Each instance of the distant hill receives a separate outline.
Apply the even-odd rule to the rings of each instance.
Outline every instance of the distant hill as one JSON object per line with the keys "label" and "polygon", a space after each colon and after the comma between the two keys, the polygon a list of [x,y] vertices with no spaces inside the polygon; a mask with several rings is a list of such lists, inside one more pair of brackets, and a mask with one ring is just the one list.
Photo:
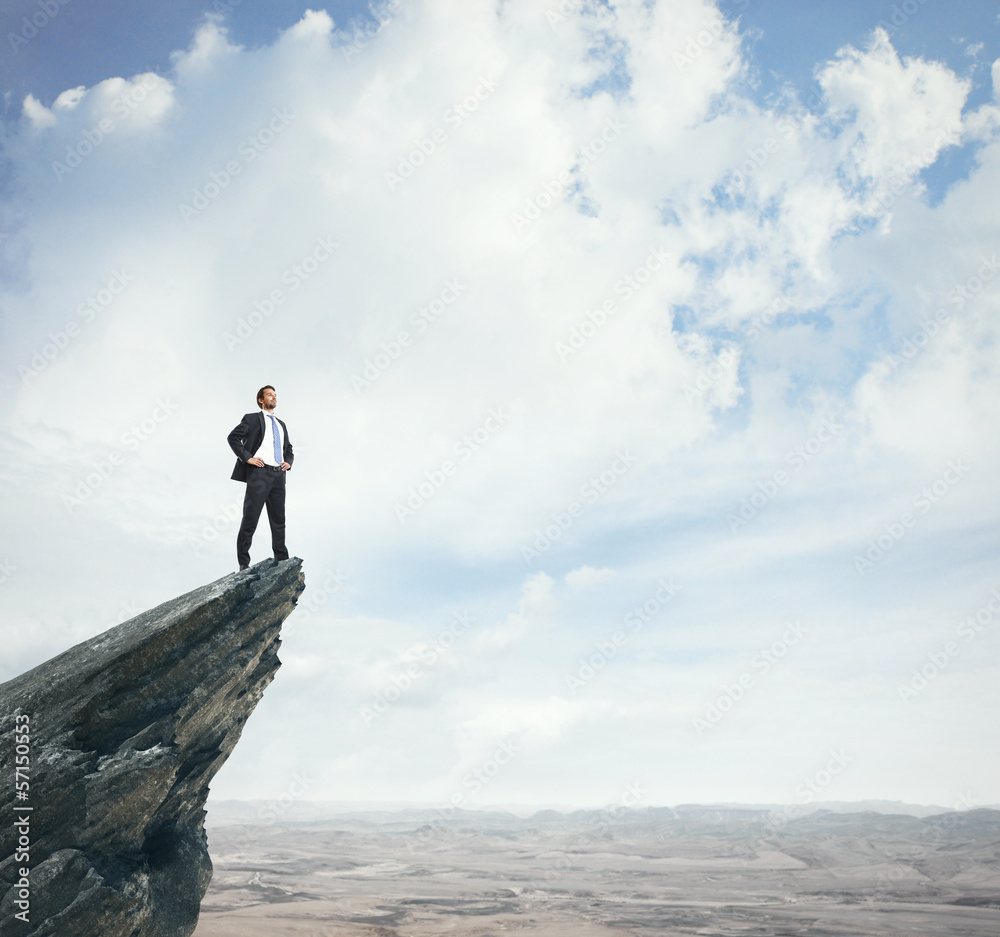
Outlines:
{"label": "distant hill", "polygon": [[501,824],[514,828],[545,826],[588,826],[597,823],[633,824],[639,822],[694,821],[700,823],[772,823],[776,817],[782,822],[825,813],[894,815],[922,818],[968,812],[932,805],[924,805],[884,800],[814,802],[810,804],[683,804],[672,806],[626,808],[622,807],[590,808],[512,805],[485,806],[479,809],[439,808],[428,804],[370,803],[302,800],[280,806],[270,801],[210,800],[207,806],[209,826],[239,823],[314,822],[341,818],[352,822],[403,827],[415,823],[480,826],[485,823]]}

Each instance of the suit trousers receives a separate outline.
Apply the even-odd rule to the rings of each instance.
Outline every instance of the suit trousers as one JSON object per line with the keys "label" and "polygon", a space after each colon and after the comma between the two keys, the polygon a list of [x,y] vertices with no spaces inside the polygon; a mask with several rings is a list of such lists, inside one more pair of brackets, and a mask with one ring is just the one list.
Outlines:
{"label": "suit trousers", "polygon": [[244,566],[250,564],[250,548],[262,509],[266,506],[271,533],[273,556],[280,561],[289,558],[285,543],[285,518],[286,472],[268,467],[259,467],[248,465],[248,472],[241,524],[237,539],[237,552],[239,565]]}

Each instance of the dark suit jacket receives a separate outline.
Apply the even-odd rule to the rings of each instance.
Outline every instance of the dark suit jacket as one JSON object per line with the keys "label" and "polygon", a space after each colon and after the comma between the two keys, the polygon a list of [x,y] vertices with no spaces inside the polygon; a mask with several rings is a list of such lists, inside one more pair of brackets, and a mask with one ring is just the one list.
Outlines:
{"label": "dark suit jacket", "polygon": [[[228,443],[238,458],[231,479],[246,483],[248,472],[247,461],[256,453],[265,437],[271,436],[263,410],[245,414],[241,422],[228,436]],[[293,451],[285,423],[278,417],[283,433],[283,460],[290,465],[293,463]]]}

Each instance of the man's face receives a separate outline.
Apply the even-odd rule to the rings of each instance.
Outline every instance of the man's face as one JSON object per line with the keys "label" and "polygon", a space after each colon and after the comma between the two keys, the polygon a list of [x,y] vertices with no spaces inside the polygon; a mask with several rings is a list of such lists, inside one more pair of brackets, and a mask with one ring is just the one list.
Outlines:
{"label": "man's face", "polygon": [[261,403],[262,407],[266,410],[272,410],[275,408],[277,400],[276,393],[273,389],[266,389],[263,393]]}

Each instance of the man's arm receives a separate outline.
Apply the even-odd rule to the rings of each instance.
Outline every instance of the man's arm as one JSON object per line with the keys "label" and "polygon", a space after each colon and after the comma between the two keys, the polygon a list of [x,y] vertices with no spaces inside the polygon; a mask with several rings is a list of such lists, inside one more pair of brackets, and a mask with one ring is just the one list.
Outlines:
{"label": "man's arm", "polygon": [[282,425],[284,440],[283,451],[283,464],[286,464],[288,468],[284,470],[290,469],[294,458],[293,449],[289,437],[286,424],[282,421],[281,425]]}
{"label": "man's arm", "polygon": [[246,414],[243,418],[240,424],[235,427],[232,432],[228,435],[227,440],[231,448],[238,458],[243,461],[248,462],[253,458],[253,454],[245,447],[244,442],[251,428],[250,419],[255,414]]}

